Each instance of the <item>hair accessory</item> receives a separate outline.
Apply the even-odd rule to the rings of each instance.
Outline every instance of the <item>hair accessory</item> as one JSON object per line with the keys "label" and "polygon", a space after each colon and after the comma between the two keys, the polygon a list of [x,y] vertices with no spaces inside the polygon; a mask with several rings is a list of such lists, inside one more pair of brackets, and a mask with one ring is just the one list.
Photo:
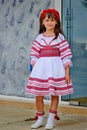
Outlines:
{"label": "hair accessory", "polygon": [[57,21],[58,19],[59,21],[60,17],[58,11],[54,9],[47,9],[43,10],[40,16],[41,19],[44,19],[47,13],[53,13],[55,16]]}

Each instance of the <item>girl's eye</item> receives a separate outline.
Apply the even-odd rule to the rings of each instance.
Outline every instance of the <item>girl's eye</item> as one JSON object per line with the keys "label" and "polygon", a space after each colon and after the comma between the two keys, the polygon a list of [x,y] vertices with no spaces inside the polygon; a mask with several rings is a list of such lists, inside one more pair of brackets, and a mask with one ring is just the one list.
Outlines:
{"label": "girl's eye", "polygon": [[53,22],[54,22],[53,18],[52,20],[46,20],[46,22],[52,21]]}
{"label": "girl's eye", "polygon": [[48,20],[47,18],[46,22],[50,21]]}
{"label": "girl's eye", "polygon": [[50,20],[54,22],[56,20],[52,19]]}

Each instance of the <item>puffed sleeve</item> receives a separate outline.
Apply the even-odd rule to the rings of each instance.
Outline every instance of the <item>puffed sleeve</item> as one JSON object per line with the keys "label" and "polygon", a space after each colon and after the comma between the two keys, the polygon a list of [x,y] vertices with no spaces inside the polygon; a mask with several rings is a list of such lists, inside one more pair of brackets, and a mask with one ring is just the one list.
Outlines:
{"label": "puffed sleeve", "polygon": [[35,64],[39,57],[40,49],[40,45],[39,40],[40,42],[39,36],[37,36],[32,45],[30,55],[30,64],[33,65]]}
{"label": "puffed sleeve", "polygon": [[71,62],[72,54],[72,53],[68,42],[62,34],[61,33],[60,38],[61,40],[59,44],[59,49],[61,58],[63,62],[64,67],[69,66],[67,65],[72,66],[72,60]]}

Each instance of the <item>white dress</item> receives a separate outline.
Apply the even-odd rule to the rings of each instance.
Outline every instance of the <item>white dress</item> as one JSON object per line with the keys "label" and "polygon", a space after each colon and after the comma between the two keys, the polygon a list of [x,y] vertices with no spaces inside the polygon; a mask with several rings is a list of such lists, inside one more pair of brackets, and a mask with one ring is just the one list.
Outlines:
{"label": "white dress", "polygon": [[[58,38],[54,40],[53,40],[55,36],[49,37],[44,36],[44,34],[39,34],[34,41],[34,43],[32,45],[30,56],[31,60],[31,64],[34,65],[33,69],[28,79],[28,81],[26,87],[26,92],[30,94],[30,93],[38,96],[53,95],[64,95],[68,94],[73,93],[73,89],[72,82],[69,84],[66,83],[65,76],[65,67],[68,65],[72,66],[71,57],[72,59],[72,54],[68,43],[67,41],[62,34],[59,34]],[[43,52],[41,51],[44,47],[46,49]],[[50,48],[50,47],[54,49],[54,51],[48,49]],[[55,51],[55,47],[57,51],[58,49],[58,52]]]}

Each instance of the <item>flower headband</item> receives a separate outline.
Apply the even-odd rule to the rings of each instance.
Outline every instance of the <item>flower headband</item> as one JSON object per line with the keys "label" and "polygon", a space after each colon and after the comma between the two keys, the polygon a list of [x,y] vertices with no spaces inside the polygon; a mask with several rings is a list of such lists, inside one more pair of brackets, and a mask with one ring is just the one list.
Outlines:
{"label": "flower headband", "polygon": [[46,9],[44,10],[43,10],[40,16],[41,19],[44,19],[47,13],[53,13],[55,16],[57,21],[58,19],[59,21],[60,17],[58,11],[57,11],[54,9]]}

